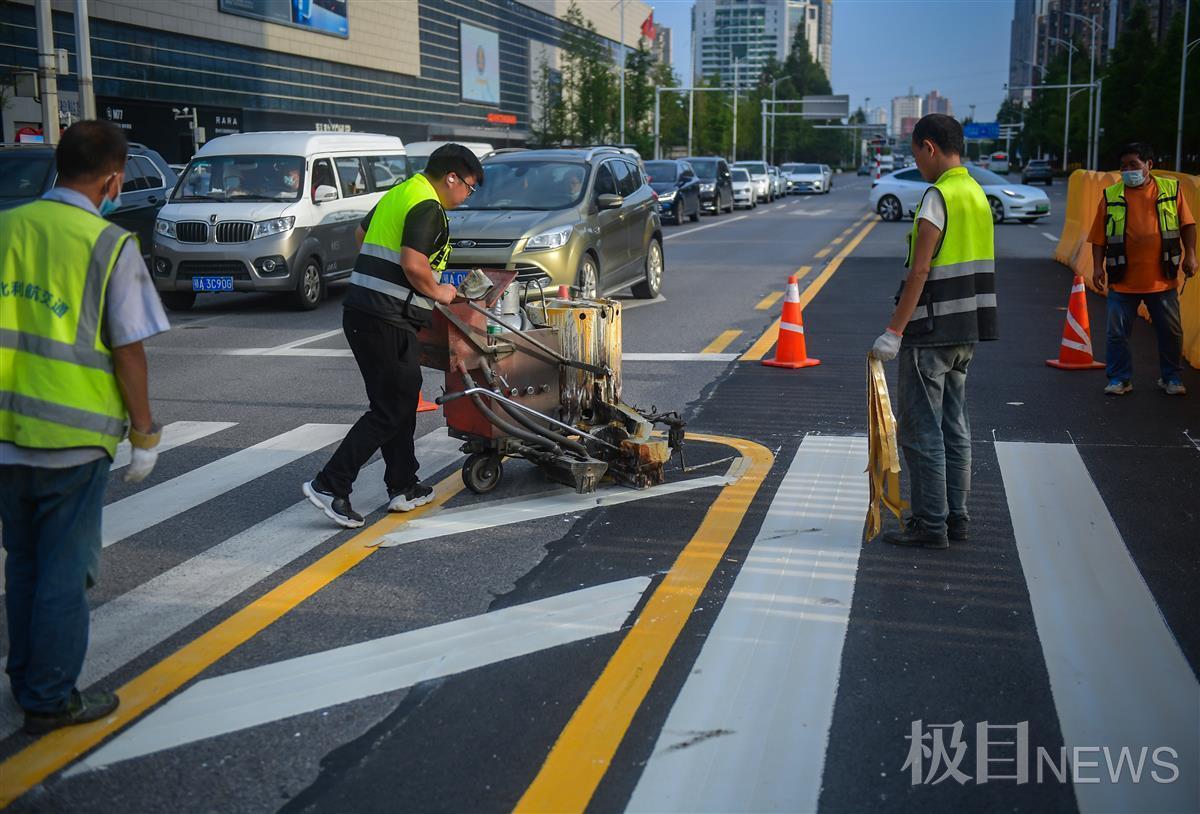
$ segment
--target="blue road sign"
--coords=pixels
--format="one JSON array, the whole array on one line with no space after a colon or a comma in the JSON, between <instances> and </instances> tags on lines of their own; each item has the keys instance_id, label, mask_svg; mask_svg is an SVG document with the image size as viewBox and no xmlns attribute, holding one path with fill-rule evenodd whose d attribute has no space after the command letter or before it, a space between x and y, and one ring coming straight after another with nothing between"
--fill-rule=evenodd
<instances>
[{"instance_id":1,"label":"blue road sign","mask_svg":"<svg viewBox=\"0 0 1200 814\"><path fill-rule=\"evenodd\" d=\"M970 139L999 139L1000 135L998 122L977 122L964 125L964 137Z\"/></svg>"}]
</instances>

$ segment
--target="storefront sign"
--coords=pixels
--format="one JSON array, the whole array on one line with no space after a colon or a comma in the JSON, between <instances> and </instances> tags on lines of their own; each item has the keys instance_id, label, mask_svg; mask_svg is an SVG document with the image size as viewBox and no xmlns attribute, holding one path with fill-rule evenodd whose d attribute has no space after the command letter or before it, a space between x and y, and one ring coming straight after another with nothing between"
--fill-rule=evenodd
<instances>
[{"instance_id":1,"label":"storefront sign","mask_svg":"<svg viewBox=\"0 0 1200 814\"><path fill-rule=\"evenodd\" d=\"M487 122L494 124L498 124L508 126L513 126L517 124L517 118L515 114L497 113L494 112L487 115Z\"/></svg>"}]
</instances>

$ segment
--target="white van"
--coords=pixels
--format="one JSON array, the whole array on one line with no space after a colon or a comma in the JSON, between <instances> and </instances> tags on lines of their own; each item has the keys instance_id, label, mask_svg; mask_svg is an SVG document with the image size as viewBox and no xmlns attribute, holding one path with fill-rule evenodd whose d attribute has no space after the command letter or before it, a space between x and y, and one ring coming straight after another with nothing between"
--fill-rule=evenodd
<instances>
[{"instance_id":1,"label":"white van","mask_svg":"<svg viewBox=\"0 0 1200 814\"><path fill-rule=\"evenodd\" d=\"M989 169L993 172L1007 175L1010 170L1010 163L1008 154L1004 152L995 152L990 155Z\"/></svg>"},{"instance_id":2,"label":"white van","mask_svg":"<svg viewBox=\"0 0 1200 814\"><path fill-rule=\"evenodd\" d=\"M172 310L189 310L199 292L269 291L289 293L297 307L306 310L318 307L328 282L350 276L359 248L354 234L359 222L387 190L410 176L404 143L397 137L369 134L314 132L254 132L222 136L206 143L190 161L157 218L151 264L152 275L165 305Z\"/></svg>"},{"instance_id":3,"label":"white van","mask_svg":"<svg viewBox=\"0 0 1200 814\"><path fill-rule=\"evenodd\" d=\"M412 142L407 145L407 153L409 157L410 169L412 173L423 171L431 154L437 149L449 143L456 143L470 150L477 158L481 159L491 154L494 150L493 145L488 143L445 140L434 141Z\"/></svg>"}]
</instances>

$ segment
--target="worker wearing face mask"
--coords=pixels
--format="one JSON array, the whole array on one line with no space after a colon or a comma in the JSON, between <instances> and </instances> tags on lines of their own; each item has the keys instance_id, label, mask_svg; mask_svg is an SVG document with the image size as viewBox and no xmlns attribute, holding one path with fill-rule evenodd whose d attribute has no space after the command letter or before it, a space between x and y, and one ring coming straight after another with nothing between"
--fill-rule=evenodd
<instances>
[{"instance_id":1,"label":"worker wearing face mask","mask_svg":"<svg viewBox=\"0 0 1200 814\"><path fill-rule=\"evenodd\" d=\"M102 544L101 515L110 465L127 428L132 450L125 481L142 481L155 466L160 430L151 415L143 340L170 328L134 236L102 217L119 207L128 147L122 131L110 122L86 120L69 127L56 151L57 185L37 201L0 213L0 516L6 560L6 608L9 646L6 668L15 700L25 712L25 731L34 735L107 716L119 703L111 691L80 691L76 686L87 647L90 614L84 590L96 581Z\"/></svg>"},{"instance_id":2,"label":"worker wearing face mask","mask_svg":"<svg viewBox=\"0 0 1200 814\"><path fill-rule=\"evenodd\" d=\"M1151 175L1153 153L1146 144L1132 143L1120 149L1121 181L1106 188L1087 240L1092 244L1094 285L1100 290L1107 288L1106 395L1122 395L1132 390L1132 361L1129 342L1139 303L1146 304L1158 342L1160 375L1156 385L1168 395L1183 395L1187 392L1181 378L1183 337L1178 286L1180 269L1186 278L1192 277L1198 268L1195 221L1176 179Z\"/></svg>"}]
</instances>

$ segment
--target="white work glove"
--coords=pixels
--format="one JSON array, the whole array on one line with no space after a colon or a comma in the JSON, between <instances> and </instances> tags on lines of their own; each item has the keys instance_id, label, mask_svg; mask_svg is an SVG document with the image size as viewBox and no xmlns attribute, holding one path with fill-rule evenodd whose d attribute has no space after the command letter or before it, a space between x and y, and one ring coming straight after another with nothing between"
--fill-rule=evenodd
<instances>
[{"instance_id":1,"label":"white work glove","mask_svg":"<svg viewBox=\"0 0 1200 814\"><path fill-rule=\"evenodd\" d=\"M129 434L132 447L131 454L131 461L124 475L124 481L128 483L138 483L145 479L152 471L157 461L158 455L158 447L161 437L161 428L156 424L152 424L151 431L147 433L142 433L130 427Z\"/></svg>"},{"instance_id":2,"label":"white work glove","mask_svg":"<svg viewBox=\"0 0 1200 814\"><path fill-rule=\"evenodd\" d=\"M888 329L876 339L871 350L871 355L881 361L891 361L897 356L901 346L901 335L895 333L890 329Z\"/></svg>"}]
</instances>

